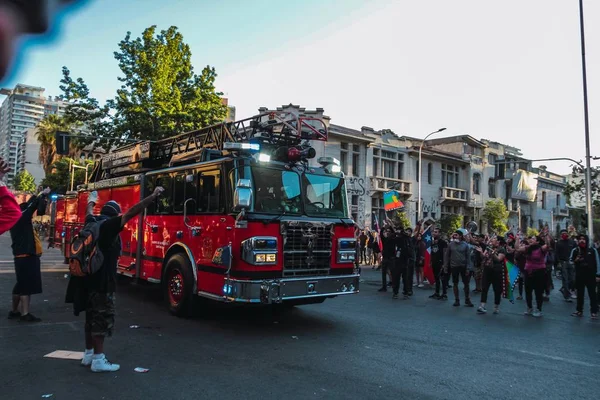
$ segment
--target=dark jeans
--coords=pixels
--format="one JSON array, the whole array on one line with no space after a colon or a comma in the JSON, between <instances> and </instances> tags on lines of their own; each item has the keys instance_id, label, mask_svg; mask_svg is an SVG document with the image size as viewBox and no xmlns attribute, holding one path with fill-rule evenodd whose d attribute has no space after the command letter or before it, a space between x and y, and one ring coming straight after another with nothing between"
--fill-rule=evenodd
<instances>
[{"instance_id":1,"label":"dark jeans","mask_svg":"<svg viewBox=\"0 0 600 400\"><path fill-rule=\"evenodd\" d=\"M471 275L469 271L467 271L467 266L463 267L451 267L451 272L453 284L453 289L455 300L459 300L459 291L458 287L459 281L459 277L461 278L464 286L465 299L468 300L470 299L470 281Z\"/></svg>"},{"instance_id":2,"label":"dark jeans","mask_svg":"<svg viewBox=\"0 0 600 400\"><path fill-rule=\"evenodd\" d=\"M554 289L554 287L552 275L552 265L550 264L546 266L546 284L545 291L547 296L549 296L550 292Z\"/></svg>"},{"instance_id":3,"label":"dark jeans","mask_svg":"<svg viewBox=\"0 0 600 400\"><path fill-rule=\"evenodd\" d=\"M407 294L407 283L406 276L407 266L403 262L398 259L395 259L391 268L392 278L392 284L393 292L396 296L399 292L400 286L400 280L402 276L404 283L403 294Z\"/></svg>"},{"instance_id":4,"label":"dark jeans","mask_svg":"<svg viewBox=\"0 0 600 400\"><path fill-rule=\"evenodd\" d=\"M577 312L583 312L585 290L587 289L590 302L590 313L598 313L598 299L595 290L596 286L595 277L595 271L592 269L577 268L576 273L577 304Z\"/></svg>"},{"instance_id":5,"label":"dark jeans","mask_svg":"<svg viewBox=\"0 0 600 400\"><path fill-rule=\"evenodd\" d=\"M502 286L503 273L502 269L490 267L483 268L482 283L482 287L481 302L486 303L487 301L488 293L490 285L492 285L494 292L494 303L496 306L500 304L502 292Z\"/></svg>"},{"instance_id":6,"label":"dark jeans","mask_svg":"<svg viewBox=\"0 0 600 400\"><path fill-rule=\"evenodd\" d=\"M392 271L391 270L392 265L393 267L393 260L391 259L383 259L381 263L381 268L382 284L382 288L386 288L387 286L387 278L388 270Z\"/></svg>"},{"instance_id":7,"label":"dark jeans","mask_svg":"<svg viewBox=\"0 0 600 400\"><path fill-rule=\"evenodd\" d=\"M365 264L367 263L366 252L366 247L360 247L360 258L359 256L360 263Z\"/></svg>"},{"instance_id":8,"label":"dark jeans","mask_svg":"<svg viewBox=\"0 0 600 400\"><path fill-rule=\"evenodd\" d=\"M415 268L415 261L417 260L408 260L407 273L406 280L408 284L408 287L410 287L409 292L412 292L412 288L414 276ZM405 283L405 288L406 286L406 281Z\"/></svg>"},{"instance_id":9,"label":"dark jeans","mask_svg":"<svg viewBox=\"0 0 600 400\"><path fill-rule=\"evenodd\" d=\"M432 268L434 273L435 281L435 293L439 295L440 293L440 285L442 288L442 294L445 295L447 294L447 285L448 281L447 278L447 274L443 273L443 263L436 265L432 263Z\"/></svg>"},{"instance_id":10,"label":"dark jeans","mask_svg":"<svg viewBox=\"0 0 600 400\"><path fill-rule=\"evenodd\" d=\"M527 305L529 309L533 309L533 293L535 293L537 309L541 311L542 309L544 295L544 291L546 283L546 272L544 268L536 270L525 272L525 290Z\"/></svg>"}]
</instances>

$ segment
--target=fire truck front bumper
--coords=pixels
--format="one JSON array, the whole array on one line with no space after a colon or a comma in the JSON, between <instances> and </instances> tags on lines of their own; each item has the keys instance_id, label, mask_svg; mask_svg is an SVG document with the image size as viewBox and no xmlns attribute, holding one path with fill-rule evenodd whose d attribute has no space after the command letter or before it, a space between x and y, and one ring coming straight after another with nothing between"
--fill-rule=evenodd
<instances>
[{"instance_id":1,"label":"fire truck front bumper","mask_svg":"<svg viewBox=\"0 0 600 400\"><path fill-rule=\"evenodd\" d=\"M355 294L359 292L359 283L360 273L351 275L291 278L286 278L267 280L245 280L227 279L223 289L223 299L227 302L274 304L285 302L317 300L335 296Z\"/></svg>"}]
</instances>

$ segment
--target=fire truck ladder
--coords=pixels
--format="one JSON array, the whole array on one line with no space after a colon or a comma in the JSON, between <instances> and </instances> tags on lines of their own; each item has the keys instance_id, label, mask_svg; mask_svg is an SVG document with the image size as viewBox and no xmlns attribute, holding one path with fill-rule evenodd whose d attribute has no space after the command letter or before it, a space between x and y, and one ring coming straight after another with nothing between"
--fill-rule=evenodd
<instances>
[{"instance_id":1,"label":"fire truck ladder","mask_svg":"<svg viewBox=\"0 0 600 400\"><path fill-rule=\"evenodd\" d=\"M327 141L327 128L321 119L317 118L299 117L289 112L271 111L238 121L222 123L179 135L172 138L165 139L151 144L151 159L163 165L170 165L188 158L194 157L204 149L210 149L222 151L226 142L243 143L258 143L265 147L296 146L304 141L315 140Z\"/></svg>"},{"instance_id":2,"label":"fire truck ladder","mask_svg":"<svg viewBox=\"0 0 600 400\"><path fill-rule=\"evenodd\" d=\"M96 167L92 175L92 181L100 180L159 168L164 168L182 163L210 159L206 156L214 153L216 157L222 156L226 142L243 143L259 143L261 147L273 149L284 146L297 146L304 142L312 140L327 141L327 128L322 119L307 117L301 117L289 112L277 111L269 111L249 118L233 122L225 122L182 134L169 138L154 142L147 141L124 146L103 157L100 165Z\"/></svg>"}]
</instances>

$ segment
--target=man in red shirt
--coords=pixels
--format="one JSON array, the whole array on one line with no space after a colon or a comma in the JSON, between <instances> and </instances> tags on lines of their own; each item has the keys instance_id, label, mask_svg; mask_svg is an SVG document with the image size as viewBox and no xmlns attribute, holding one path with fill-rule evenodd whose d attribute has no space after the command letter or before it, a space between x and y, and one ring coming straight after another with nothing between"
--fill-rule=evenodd
<instances>
[{"instance_id":1,"label":"man in red shirt","mask_svg":"<svg viewBox=\"0 0 600 400\"><path fill-rule=\"evenodd\" d=\"M5 161L0 157L0 235L11 229L21 216L20 207L13 195L7 188L3 180L5 174L10 171Z\"/></svg>"}]
</instances>

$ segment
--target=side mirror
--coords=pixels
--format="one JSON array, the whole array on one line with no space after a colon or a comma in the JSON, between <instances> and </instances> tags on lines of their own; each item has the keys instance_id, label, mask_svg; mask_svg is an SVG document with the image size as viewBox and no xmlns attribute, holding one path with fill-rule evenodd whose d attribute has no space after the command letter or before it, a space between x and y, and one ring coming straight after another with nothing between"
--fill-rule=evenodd
<instances>
[{"instance_id":1,"label":"side mirror","mask_svg":"<svg viewBox=\"0 0 600 400\"><path fill-rule=\"evenodd\" d=\"M234 202L233 206L235 211L247 210L251 208L252 203L253 191L251 187L251 181L248 179L239 179L237 183L234 195Z\"/></svg>"}]
</instances>

